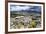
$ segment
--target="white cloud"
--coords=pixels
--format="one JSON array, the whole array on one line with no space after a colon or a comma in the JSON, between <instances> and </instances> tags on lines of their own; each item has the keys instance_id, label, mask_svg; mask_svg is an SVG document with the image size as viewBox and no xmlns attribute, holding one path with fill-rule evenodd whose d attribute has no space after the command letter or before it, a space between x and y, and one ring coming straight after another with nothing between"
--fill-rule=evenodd
<instances>
[{"instance_id":1,"label":"white cloud","mask_svg":"<svg viewBox=\"0 0 46 34\"><path fill-rule=\"evenodd\" d=\"M15 6L11 7L11 11L15 11L26 10L30 8L31 8L33 7L25 6L21 7L23 6L16 6L14 7Z\"/></svg>"}]
</instances>

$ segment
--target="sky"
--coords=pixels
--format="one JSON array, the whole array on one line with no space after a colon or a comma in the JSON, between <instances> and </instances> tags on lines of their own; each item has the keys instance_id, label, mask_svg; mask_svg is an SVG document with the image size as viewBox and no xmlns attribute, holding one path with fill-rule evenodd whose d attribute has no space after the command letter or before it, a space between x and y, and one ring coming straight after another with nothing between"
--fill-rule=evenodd
<instances>
[{"instance_id":1,"label":"sky","mask_svg":"<svg viewBox=\"0 0 46 34\"><path fill-rule=\"evenodd\" d=\"M30 9L32 11L41 11L41 7L39 6L35 6L23 5L10 5L10 11L18 11L25 10L29 10Z\"/></svg>"}]
</instances>

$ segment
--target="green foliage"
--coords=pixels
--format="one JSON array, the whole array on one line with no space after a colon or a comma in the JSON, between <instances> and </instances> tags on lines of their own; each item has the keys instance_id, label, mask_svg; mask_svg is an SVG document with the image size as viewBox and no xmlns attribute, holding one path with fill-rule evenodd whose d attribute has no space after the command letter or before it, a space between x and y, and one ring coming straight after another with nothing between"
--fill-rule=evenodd
<instances>
[{"instance_id":1,"label":"green foliage","mask_svg":"<svg viewBox=\"0 0 46 34\"><path fill-rule=\"evenodd\" d=\"M25 16L21 14L10 14L10 17L14 17L13 18L17 16Z\"/></svg>"},{"instance_id":2,"label":"green foliage","mask_svg":"<svg viewBox=\"0 0 46 34\"><path fill-rule=\"evenodd\" d=\"M31 28L35 28L36 26L36 22L34 21L32 21L31 24L30 23L28 27Z\"/></svg>"}]
</instances>

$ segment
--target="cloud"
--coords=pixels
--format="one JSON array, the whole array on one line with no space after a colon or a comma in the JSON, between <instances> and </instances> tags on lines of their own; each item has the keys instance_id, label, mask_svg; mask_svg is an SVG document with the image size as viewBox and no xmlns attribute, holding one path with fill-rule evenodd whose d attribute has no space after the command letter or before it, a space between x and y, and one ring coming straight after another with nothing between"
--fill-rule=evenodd
<instances>
[{"instance_id":1,"label":"cloud","mask_svg":"<svg viewBox=\"0 0 46 34\"><path fill-rule=\"evenodd\" d=\"M30 8L31 8L33 7L25 6L11 6L11 11L16 11L27 10Z\"/></svg>"},{"instance_id":2,"label":"cloud","mask_svg":"<svg viewBox=\"0 0 46 34\"><path fill-rule=\"evenodd\" d=\"M18 11L25 10L29 10L30 9L32 11L41 11L41 7L39 6L26 6L14 5L16 6L12 5L11 6L10 8L12 9L9 10L14 11Z\"/></svg>"}]
</instances>

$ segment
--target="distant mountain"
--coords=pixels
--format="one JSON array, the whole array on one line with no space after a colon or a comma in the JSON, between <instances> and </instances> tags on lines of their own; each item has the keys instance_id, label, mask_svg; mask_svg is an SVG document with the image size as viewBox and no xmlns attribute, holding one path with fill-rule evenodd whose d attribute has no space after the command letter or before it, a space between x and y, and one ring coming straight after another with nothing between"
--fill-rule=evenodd
<instances>
[{"instance_id":1,"label":"distant mountain","mask_svg":"<svg viewBox=\"0 0 46 34\"><path fill-rule=\"evenodd\" d=\"M40 10L39 12L35 11L32 11L28 10L30 11L24 10L26 11L20 10L22 11L11 11L11 14L18 14L27 15L31 15L32 13L35 14L41 14Z\"/></svg>"},{"instance_id":2,"label":"distant mountain","mask_svg":"<svg viewBox=\"0 0 46 34\"><path fill-rule=\"evenodd\" d=\"M33 10L27 9L29 10L21 10L22 12L33 13L41 13L41 11Z\"/></svg>"}]
</instances>

